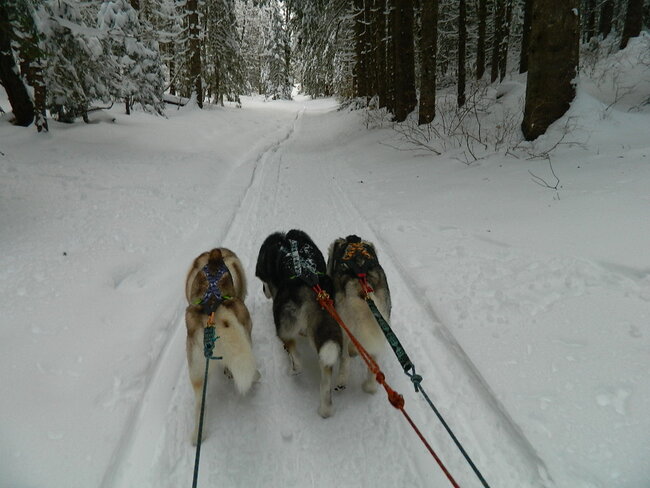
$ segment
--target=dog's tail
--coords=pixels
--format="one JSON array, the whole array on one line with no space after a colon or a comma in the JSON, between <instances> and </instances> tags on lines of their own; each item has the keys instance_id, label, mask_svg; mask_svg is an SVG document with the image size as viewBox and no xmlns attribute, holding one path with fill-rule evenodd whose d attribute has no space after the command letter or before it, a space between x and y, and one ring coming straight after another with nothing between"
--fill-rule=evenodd
<instances>
[{"instance_id":1,"label":"dog's tail","mask_svg":"<svg viewBox=\"0 0 650 488\"><path fill-rule=\"evenodd\" d=\"M327 340L321 347L318 352L319 356L320 362L326 366L334 366L338 362L341 351L340 345L332 340Z\"/></svg>"},{"instance_id":2,"label":"dog's tail","mask_svg":"<svg viewBox=\"0 0 650 488\"><path fill-rule=\"evenodd\" d=\"M247 393L259 375L249 336L240 317L228 310L224 315L222 319L217 322L217 335L219 336L215 353L221 355L223 364L231 373L237 390L242 395Z\"/></svg>"}]
</instances>

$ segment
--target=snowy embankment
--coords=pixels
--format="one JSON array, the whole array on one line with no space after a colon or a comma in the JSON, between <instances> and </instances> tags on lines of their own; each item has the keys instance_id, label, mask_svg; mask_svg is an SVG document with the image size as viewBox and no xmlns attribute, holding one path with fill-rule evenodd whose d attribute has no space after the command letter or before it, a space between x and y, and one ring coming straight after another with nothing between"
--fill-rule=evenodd
<instances>
[{"instance_id":1,"label":"snowy embankment","mask_svg":"<svg viewBox=\"0 0 650 488\"><path fill-rule=\"evenodd\" d=\"M245 99L243 108L170 110L168 119L111 111L116 123L53 125L46 136L0 122L0 348L0 416L0 487L189 486L195 453L188 440L193 399L184 360L183 285L186 269L197 254L218 244L234 248L245 264L249 281L248 305L254 321L253 342L263 378L248 397L238 398L225 377L212 377L199 486L450 486L382 390L372 397L361 391L362 365L356 363L348 390L334 395L335 416L324 421L317 414L317 373L314 363L299 377L288 377L286 357L274 333L270 306L253 274L257 250L269 232L297 227L309 232L324 252L332 239L354 232L375 241L387 272L394 303L392 324L424 379L423 385L493 487L640 488L649 482L650 382L650 224L650 114L625 112L596 99L592 88L582 89L567 118L574 129L551 157L560 182L556 191L535 185L528 171L551 181L549 162L498 155L465 166L453 158L395 150L395 135L389 128L367 132L358 113L336 112L333 100L262 103ZM480 485L388 351L380 361L391 385L406 397L406 407L463 488ZM541 151L562 137L563 120L529 151ZM519 104L521 85L500 103Z\"/></svg>"}]
</instances>

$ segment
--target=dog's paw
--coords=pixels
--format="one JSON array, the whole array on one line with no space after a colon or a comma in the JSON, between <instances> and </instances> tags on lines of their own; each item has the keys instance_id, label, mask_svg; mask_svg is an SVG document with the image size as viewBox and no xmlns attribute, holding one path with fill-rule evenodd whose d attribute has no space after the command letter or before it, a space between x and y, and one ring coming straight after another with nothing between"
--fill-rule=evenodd
<instances>
[{"instance_id":1,"label":"dog's paw","mask_svg":"<svg viewBox=\"0 0 650 488\"><path fill-rule=\"evenodd\" d=\"M302 373L302 369L301 367L297 367L294 365L293 367L289 369L289 375L292 376L296 376L301 374Z\"/></svg>"},{"instance_id":2,"label":"dog's paw","mask_svg":"<svg viewBox=\"0 0 650 488\"><path fill-rule=\"evenodd\" d=\"M223 373L228 379L232 380L233 378L232 372L227 368L224 368Z\"/></svg>"},{"instance_id":3,"label":"dog's paw","mask_svg":"<svg viewBox=\"0 0 650 488\"><path fill-rule=\"evenodd\" d=\"M318 410L319 415L323 418L327 418L333 415L333 407L330 405L321 405Z\"/></svg>"},{"instance_id":4,"label":"dog's paw","mask_svg":"<svg viewBox=\"0 0 650 488\"><path fill-rule=\"evenodd\" d=\"M364 381L363 385L362 386L363 391L367 393L372 394L376 393L377 389L377 383L375 379L374 378L369 380Z\"/></svg>"}]
</instances>

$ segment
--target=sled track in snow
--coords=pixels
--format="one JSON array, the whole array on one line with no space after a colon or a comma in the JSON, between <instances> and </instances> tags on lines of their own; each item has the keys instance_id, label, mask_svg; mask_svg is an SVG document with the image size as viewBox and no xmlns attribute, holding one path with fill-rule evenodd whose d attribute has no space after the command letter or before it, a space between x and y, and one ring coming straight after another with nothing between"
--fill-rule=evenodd
<instances>
[{"instance_id":1,"label":"sled track in snow","mask_svg":"<svg viewBox=\"0 0 650 488\"><path fill-rule=\"evenodd\" d=\"M160 314L156 323L166 323L158 337L153 341L155 347L162 343L162 348L156 357L154 350L147 352L154 357L144 374L145 384L140 400L129 415L122 433L103 477L100 488L109 488L127 486L148 486L149 471L158 453L150 451L147 446L160 430L165 418L167 403L171 394L169 386L187 382L185 367L184 345L185 339L184 313L186 305L184 297L169 297L172 304ZM292 137L299 119L304 111L300 111L296 115L291 125L283 136L265 148L252 160L242 162L235 170L237 174L246 177L246 173L241 171L247 163L253 166L247 186L241 194L239 204L231 214L225 227L226 231L222 240L215 235L215 246L221 245L233 240L237 242L242 236L231 236L238 214L237 210L250 195L260 169L268 158L273 156L284 143ZM259 195L251 197L259 201Z\"/></svg>"},{"instance_id":2,"label":"sled track in snow","mask_svg":"<svg viewBox=\"0 0 650 488\"><path fill-rule=\"evenodd\" d=\"M500 479L508 471L503 469L492 469L490 452L494 449L485 448L495 439L484 439L469 422L462 424L450 420L448 413L467 403L479 403L482 413L494 423L496 435L501 431L505 435L498 435L504 442L496 446L502 451L510 451L507 457L528 472L529 479L536 479L537 483L532 486L549 488L555 486L543 462L520 428L512 418L448 328L442 323L429 301L418 298L423 292L409 275L399 258L397 252L382 238L380 234L367 220L333 177L332 188L338 197L331 200L338 208L335 214L339 216L343 210L354 214L359 224L359 235L375 243L380 253L380 261L389 274L389 283L393 297L393 309L400 308L395 299L396 289L403 288L411 304L422 309L423 315L429 318L429 323L423 326L431 326L441 352L452 361L427 361L425 349L418 346L417 337L411 346L405 345L407 352L416 350L409 356L424 379L422 383L434 403L445 407L439 409L461 441L465 443L465 448L483 473L492 487L503 485ZM459 395L457 385L451 384L438 374L443 368L457 368L456 374L463 378L469 388L464 395ZM448 446L444 450L458 454L447 433L438 428L436 434L437 441ZM401 338L405 335L399 327L400 320L399 311L392 315L395 333ZM457 459L454 463L455 469L451 471L469 471L469 466ZM396 360L390 351L383 358L383 362ZM414 404L412 400L406 402L406 408ZM414 399L421 400L418 395L409 395ZM434 413L429 410L428 415L435 419ZM434 352L433 357L441 357ZM481 423L485 423L485 418L481 418ZM467 418L477 417L468 414ZM453 397L457 401L448 401Z\"/></svg>"},{"instance_id":3,"label":"sled track in snow","mask_svg":"<svg viewBox=\"0 0 650 488\"><path fill-rule=\"evenodd\" d=\"M232 248L242 259L247 270L249 296L246 302L253 317L253 344L263 379L245 399L236 398L217 378L211 378L207 423L208 437L202 452L199 486L301 486L385 486L381 482L413 486L450 486L409 427L387 402L381 389L374 397L359 392L363 366L353 364L347 391L334 395L335 416L324 421L316 415L317 374L307 369L300 377L286 377L286 358L275 336L269 303L262 297L252 271L259 246L269 232L291 228L302 223L326 255L323 239L333 240L347 229L375 242L388 275L393 299L393 327L424 379L425 388L492 487L553 488L539 457L446 327L438 319L430 303L418 297L420 290L401 264L396 252L366 220L332 174L337 174L336 162L320 161L313 150L288 152L290 146L309 143L293 136L304 127L302 110L281 138L238 166L230 178L242 190L238 209L234 209L214 244ZM183 311L186 306L182 297L169 297L173 306L159 316L164 323L165 346L150 365L140 403L133 409L100 488L189 485L194 455L189 440L193 397L185 368ZM480 485L428 407L415 392L388 347L379 362L392 386L405 396L407 410L463 488ZM254 459L260 466L250 467L246 458ZM314 181L315 185L302 189L304 181ZM336 465L339 473L329 473L330 465ZM509 459L508 464L498 464L495 459ZM364 478L360 485L354 481L357 474ZM323 461L320 452L324 449L329 453ZM228 439L231 445L220 444L219 439ZM299 477L307 471L312 479ZM491 456L495 451L506 455Z\"/></svg>"}]
</instances>

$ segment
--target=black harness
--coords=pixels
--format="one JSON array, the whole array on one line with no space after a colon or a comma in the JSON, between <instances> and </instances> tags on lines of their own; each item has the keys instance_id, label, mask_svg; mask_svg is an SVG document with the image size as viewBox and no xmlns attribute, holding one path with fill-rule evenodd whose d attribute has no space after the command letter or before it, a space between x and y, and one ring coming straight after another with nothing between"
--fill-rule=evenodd
<instances>
[{"instance_id":1,"label":"black harness","mask_svg":"<svg viewBox=\"0 0 650 488\"><path fill-rule=\"evenodd\" d=\"M319 282L319 275L324 274L318 271L316 258L318 251L308 242L300 243L293 239L287 239L288 248L283 244L280 248L280 267L284 275L291 280L298 278L311 287L316 286Z\"/></svg>"}]
</instances>

